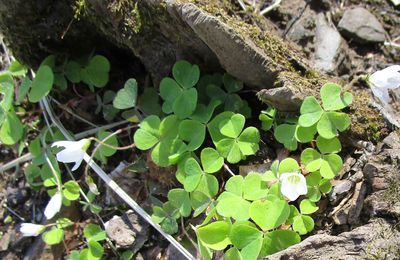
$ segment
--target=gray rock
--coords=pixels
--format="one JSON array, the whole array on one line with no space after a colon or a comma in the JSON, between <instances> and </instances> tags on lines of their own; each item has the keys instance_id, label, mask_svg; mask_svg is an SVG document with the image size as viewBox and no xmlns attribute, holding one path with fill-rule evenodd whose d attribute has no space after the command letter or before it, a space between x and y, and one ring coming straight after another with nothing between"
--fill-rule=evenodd
<instances>
[{"instance_id":1,"label":"gray rock","mask_svg":"<svg viewBox=\"0 0 400 260\"><path fill-rule=\"evenodd\" d=\"M354 185L355 184L351 181L347 180L343 180L341 181L333 187L332 191L329 194L329 198L333 205L336 205L340 199L341 199L350 192Z\"/></svg>"},{"instance_id":2,"label":"gray rock","mask_svg":"<svg viewBox=\"0 0 400 260\"><path fill-rule=\"evenodd\" d=\"M346 58L345 43L339 33L334 26L329 25L322 13L317 16L316 23L315 47L314 60L314 64L316 68L329 73L333 73L338 70L339 65L343 63Z\"/></svg>"},{"instance_id":3,"label":"gray rock","mask_svg":"<svg viewBox=\"0 0 400 260\"><path fill-rule=\"evenodd\" d=\"M365 9L361 7L357 7L353 9L346 10L342 18L339 22L338 27L342 34L346 37L360 43L369 43L367 42L375 43L384 42L386 37L386 32L381 24L375 16Z\"/></svg>"},{"instance_id":4,"label":"gray rock","mask_svg":"<svg viewBox=\"0 0 400 260\"><path fill-rule=\"evenodd\" d=\"M400 233L397 229L393 228L392 224L382 219L376 219L365 225L348 232L345 232L337 236L333 236L326 234L320 234L309 237L300 243L268 257L268 259L273 260L284 259L288 260L328 259L398 259L400 244Z\"/></svg>"},{"instance_id":5,"label":"gray rock","mask_svg":"<svg viewBox=\"0 0 400 260\"><path fill-rule=\"evenodd\" d=\"M122 217L118 216L114 216L112 219L105 223L106 235L116 243L117 247L124 248L133 248L132 250L135 252L141 248L148 238L149 227L147 223L138 219L138 216L130 210L124 215Z\"/></svg>"},{"instance_id":6,"label":"gray rock","mask_svg":"<svg viewBox=\"0 0 400 260\"><path fill-rule=\"evenodd\" d=\"M396 149L400 149L400 138L397 132L395 131L394 131L388 135L383 141L384 145L385 143L389 148Z\"/></svg>"}]
</instances>

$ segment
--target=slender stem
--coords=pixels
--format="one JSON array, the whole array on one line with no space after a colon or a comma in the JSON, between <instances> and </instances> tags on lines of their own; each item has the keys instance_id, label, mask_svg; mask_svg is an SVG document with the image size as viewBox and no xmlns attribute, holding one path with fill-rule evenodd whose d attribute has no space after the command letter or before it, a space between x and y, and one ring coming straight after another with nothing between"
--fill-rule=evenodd
<instances>
[{"instance_id":1,"label":"slender stem","mask_svg":"<svg viewBox=\"0 0 400 260\"><path fill-rule=\"evenodd\" d=\"M237 1L243 10L246 11L247 9L247 8L243 1L241 0L237 0Z\"/></svg>"},{"instance_id":2,"label":"slender stem","mask_svg":"<svg viewBox=\"0 0 400 260\"><path fill-rule=\"evenodd\" d=\"M196 243L193 240L187 232L184 225L184 221L182 215L181 218L181 228L184 234L188 239L197 251L199 251L199 250Z\"/></svg>"},{"instance_id":3,"label":"slender stem","mask_svg":"<svg viewBox=\"0 0 400 260\"><path fill-rule=\"evenodd\" d=\"M224 165L223 164L225 170L227 170L232 176L236 176L235 175L233 172L225 162Z\"/></svg>"},{"instance_id":4,"label":"slender stem","mask_svg":"<svg viewBox=\"0 0 400 260\"><path fill-rule=\"evenodd\" d=\"M271 11L272 10L278 7L280 4L282 0L276 0L273 4L260 11L260 15L264 15Z\"/></svg>"}]
</instances>

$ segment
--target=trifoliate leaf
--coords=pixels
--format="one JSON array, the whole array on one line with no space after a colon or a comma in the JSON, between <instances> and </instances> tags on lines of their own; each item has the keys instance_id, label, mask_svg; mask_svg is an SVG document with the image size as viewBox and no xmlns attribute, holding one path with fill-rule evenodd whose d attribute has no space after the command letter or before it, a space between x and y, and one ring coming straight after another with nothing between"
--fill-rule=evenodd
<instances>
[{"instance_id":1,"label":"trifoliate leaf","mask_svg":"<svg viewBox=\"0 0 400 260\"><path fill-rule=\"evenodd\" d=\"M323 106L326 111L330 111L339 110L344 108L348 106L352 103L353 97L351 93L347 92L345 92L341 97L341 92L342 90L340 86L334 83L327 83L322 86L320 92Z\"/></svg>"},{"instance_id":2,"label":"trifoliate leaf","mask_svg":"<svg viewBox=\"0 0 400 260\"><path fill-rule=\"evenodd\" d=\"M283 160L282 160L279 165L279 173L287 173L298 172L300 168L300 167L297 162L297 161L291 158L287 158Z\"/></svg>"},{"instance_id":3,"label":"trifoliate leaf","mask_svg":"<svg viewBox=\"0 0 400 260\"><path fill-rule=\"evenodd\" d=\"M294 218L293 225L293 229L301 235L305 235L306 234L314 229L314 222L312 218L308 216L303 215L299 215Z\"/></svg>"},{"instance_id":4,"label":"trifoliate leaf","mask_svg":"<svg viewBox=\"0 0 400 260\"><path fill-rule=\"evenodd\" d=\"M189 197L189 193L186 191L182 189L173 189L168 192L168 199L171 203L174 206L179 209L180 214L184 217L188 217L190 215L191 211L191 201Z\"/></svg>"},{"instance_id":5,"label":"trifoliate leaf","mask_svg":"<svg viewBox=\"0 0 400 260\"><path fill-rule=\"evenodd\" d=\"M305 127L309 127L317 123L320 119L324 111L322 109L315 97L311 96L305 98L300 109L301 117L300 115L299 120L298 122L300 126Z\"/></svg>"},{"instance_id":6,"label":"trifoliate leaf","mask_svg":"<svg viewBox=\"0 0 400 260\"><path fill-rule=\"evenodd\" d=\"M193 120L183 120L179 125L179 137L184 141L187 143L187 148L189 151L193 151L199 148L203 143L205 138L206 130L206 126L203 124L197 121Z\"/></svg>"},{"instance_id":7,"label":"trifoliate leaf","mask_svg":"<svg viewBox=\"0 0 400 260\"><path fill-rule=\"evenodd\" d=\"M327 112L322 115L320 120L317 125L317 129L319 134L324 138L327 139L331 139L335 137L337 135L338 131L343 131L347 129L350 125L350 119L348 115L344 113L338 112Z\"/></svg>"},{"instance_id":8,"label":"trifoliate leaf","mask_svg":"<svg viewBox=\"0 0 400 260\"><path fill-rule=\"evenodd\" d=\"M182 87L187 89L195 86L199 80L200 76L200 71L198 66L197 65L193 65L188 62L184 60L183 60L176 62L174 66L173 65L172 73L175 79Z\"/></svg>"},{"instance_id":9,"label":"trifoliate leaf","mask_svg":"<svg viewBox=\"0 0 400 260\"><path fill-rule=\"evenodd\" d=\"M0 140L3 144L8 145L12 145L16 143L21 139L23 135L24 127L15 112L11 110L6 115L3 124L1 125L0 132Z\"/></svg>"},{"instance_id":10,"label":"trifoliate leaf","mask_svg":"<svg viewBox=\"0 0 400 260\"><path fill-rule=\"evenodd\" d=\"M217 212L222 216L227 217L231 217L236 220L239 221L244 221L249 219L249 211L251 203L242 198L242 197L228 191L224 191L218 198L218 202L216 206ZM231 206L235 204L235 207Z\"/></svg>"},{"instance_id":11,"label":"trifoliate leaf","mask_svg":"<svg viewBox=\"0 0 400 260\"><path fill-rule=\"evenodd\" d=\"M264 230L270 230L280 226L281 224L285 223L290 213L290 208L286 201L278 199L273 199L275 200L255 201L250 205L250 218L260 227ZM268 215L268 218L264 217Z\"/></svg>"},{"instance_id":12,"label":"trifoliate leaf","mask_svg":"<svg viewBox=\"0 0 400 260\"><path fill-rule=\"evenodd\" d=\"M224 160L216 150L212 148L206 148L201 151L201 155L200 156L203 168L206 173L214 173L220 170L224 164Z\"/></svg>"},{"instance_id":13,"label":"trifoliate leaf","mask_svg":"<svg viewBox=\"0 0 400 260\"><path fill-rule=\"evenodd\" d=\"M49 245L53 245L58 244L63 240L64 236L64 231L61 229L54 227L49 231L45 232L42 236L42 238L45 243Z\"/></svg>"},{"instance_id":14,"label":"trifoliate leaf","mask_svg":"<svg viewBox=\"0 0 400 260\"><path fill-rule=\"evenodd\" d=\"M233 138L237 138L240 134L242 131L244 126L245 120L244 116L240 114L235 114L228 120L221 122L219 126L221 134L225 135L225 136Z\"/></svg>"}]
</instances>

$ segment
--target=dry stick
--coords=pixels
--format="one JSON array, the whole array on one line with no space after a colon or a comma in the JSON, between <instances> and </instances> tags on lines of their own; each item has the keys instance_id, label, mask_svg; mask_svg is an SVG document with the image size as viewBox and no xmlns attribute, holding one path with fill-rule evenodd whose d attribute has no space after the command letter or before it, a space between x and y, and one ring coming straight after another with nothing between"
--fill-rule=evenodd
<instances>
[{"instance_id":1,"label":"dry stick","mask_svg":"<svg viewBox=\"0 0 400 260\"><path fill-rule=\"evenodd\" d=\"M232 176L236 176L235 175L233 172L225 162L223 165L224 169L228 171L228 174L229 172Z\"/></svg>"},{"instance_id":2,"label":"dry stick","mask_svg":"<svg viewBox=\"0 0 400 260\"><path fill-rule=\"evenodd\" d=\"M243 10L246 11L247 9L247 8L243 1L241 0L237 0L237 1Z\"/></svg>"},{"instance_id":3,"label":"dry stick","mask_svg":"<svg viewBox=\"0 0 400 260\"><path fill-rule=\"evenodd\" d=\"M110 178L96 163L90 160L90 156L86 153L84 155L84 160L89 164L93 171L97 173L100 178L126 203L138 214L144 219L152 226L172 244L179 251L189 260L195 260L195 258L177 241L170 235L164 232L161 227L157 224L153 222L149 214L140 207L124 190L119 187L117 183ZM55 116L52 110L46 97L43 97L41 102L52 121L59 129L63 134L67 140L71 141L75 140L73 138L58 119Z\"/></svg>"},{"instance_id":4,"label":"dry stick","mask_svg":"<svg viewBox=\"0 0 400 260\"><path fill-rule=\"evenodd\" d=\"M276 0L273 4L260 11L260 15L264 15L271 11L272 10L278 7L280 4L282 0Z\"/></svg>"},{"instance_id":5,"label":"dry stick","mask_svg":"<svg viewBox=\"0 0 400 260\"><path fill-rule=\"evenodd\" d=\"M121 125L129 122L130 121L124 120L122 121L121 121L102 126L87 130L82 132L75 135L74 134L75 139L81 139L83 138L94 134L101 130L107 130ZM25 162L32 160L34 157L31 153L27 153L3 165L0 165L0 173L2 173L19 165Z\"/></svg>"}]
</instances>

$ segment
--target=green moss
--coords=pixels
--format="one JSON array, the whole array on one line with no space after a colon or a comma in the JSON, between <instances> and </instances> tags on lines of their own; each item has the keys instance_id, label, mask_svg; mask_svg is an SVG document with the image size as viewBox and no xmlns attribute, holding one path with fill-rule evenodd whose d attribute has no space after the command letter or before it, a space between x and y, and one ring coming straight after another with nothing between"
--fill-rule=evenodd
<instances>
[{"instance_id":1,"label":"green moss","mask_svg":"<svg viewBox=\"0 0 400 260\"><path fill-rule=\"evenodd\" d=\"M109 3L108 8L115 17L119 19L120 24L123 33L128 33L133 32L137 34L140 32L142 26L141 15L138 7L138 3L132 0L116 0Z\"/></svg>"},{"instance_id":2,"label":"green moss","mask_svg":"<svg viewBox=\"0 0 400 260\"><path fill-rule=\"evenodd\" d=\"M350 132L353 138L358 139L364 140L368 140L373 142L377 142L381 140L383 136L382 131L386 125L384 120L377 110L373 109L369 105L371 97L368 91L351 91L354 97L354 101L350 108L351 120L352 122Z\"/></svg>"}]
</instances>

